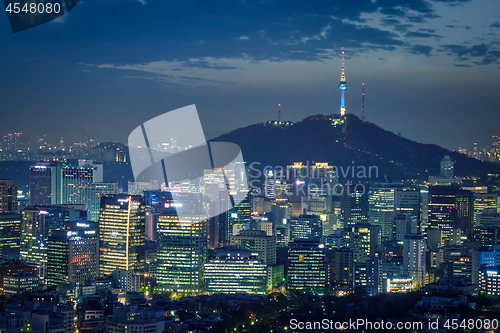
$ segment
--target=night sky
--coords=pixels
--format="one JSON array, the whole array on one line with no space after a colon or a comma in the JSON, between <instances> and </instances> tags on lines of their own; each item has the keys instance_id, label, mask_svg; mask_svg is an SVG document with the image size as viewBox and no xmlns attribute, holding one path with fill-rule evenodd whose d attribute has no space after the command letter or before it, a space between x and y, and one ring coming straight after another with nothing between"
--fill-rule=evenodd
<instances>
[{"instance_id":1,"label":"night sky","mask_svg":"<svg viewBox=\"0 0 500 333\"><path fill-rule=\"evenodd\" d=\"M361 82L365 83L365 105L367 118L381 127L420 142L437 144L452 150L462 146L471 147L473 142L488 146L492 135L500 135L500 0L438 0L248 1L82 0L72 11L55 21L18 33L12 33L6 13L0 14L0 136L10 132L22 132L26 135L50 134L72 136L86 126L97 141L113 140L126 142L129 133L140 124L162 113L191 104L196 104L207 139L242 126L277 118L279 102L283 120L298 121L310 115L339 113L340 95L338 88L341 66L340 52L343 46L346 54L346 112L361 115Z\"/></svg>"}]
</instances>

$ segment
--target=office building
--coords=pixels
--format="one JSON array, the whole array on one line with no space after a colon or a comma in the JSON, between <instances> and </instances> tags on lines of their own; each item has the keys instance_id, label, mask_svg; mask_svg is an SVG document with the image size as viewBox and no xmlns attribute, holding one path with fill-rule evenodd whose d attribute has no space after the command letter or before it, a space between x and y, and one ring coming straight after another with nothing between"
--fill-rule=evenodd
<instances>
[{"instance_id":1,"label":"office building","mask_svg":"<svg viewBox=\"0 0 500 333\"><path fill-rule=\"evenodd\" d=\"M326 285L326 260L324 244L316 240L307 240L299 239L289 243L288 254L288 263L287 286L288 290L298 290L307 291L315 293L324 293Z\"/></svg>"},{"instance_id":2,"label":"office building","mask_svg":"<svg viewBox=\"0 0 500 333\"><path fill-rule=\"evenodd\" d=\"M143 197L130 195L121 194L119 195L103 196L101 199L101 206L99 220L99 238L100 242L99 261L99 276L109 275L118 268L129 270L136 272L140 272L144 269L145 259L145 207Z\"/></svg>"},{"instance_id":3,"label":"office building","mask_svg":"<svg viewBox=\"0 0 500 333\"><path fill-rule=\"evenodd\" d=\"M500 296L500 267L499 266L495 267L491 267L483 268L479 271L479 293L483 295L488 296L496 297Z\"/></svg>"},{"instance_id":4,"label":"office building","mask_svg":"<svg viewBox=\"0 0 500 333\"><path fill-rule=\"evenodd\" d=\"M157 253L157 281L161 291L167 291L182 295L196 295L203 291L203 266L206 261L208 241L208 222L207 215L203 213L200 194L183 193L183 198L174 201L164 201L162 211L159 215L157 225L158 230ZM181 213L179 217L177 212Z\"/></svg>"},{"instance_id":5,"label":"office building","mask_svg":"<svg viewBox=\"0 0 500 333\"><path fill-rule=\"evenodd\" d=\"M21 270L12 275L5 275L3 278L3 293L8 297L16 295L20 295L26 292L30 292L37 291L40 286L40 281L37 275L33 275L27 271Z\"/></svg>"},{"instance_id":6,"label":"office building","mask_svg":"<svg viewBox=\"0 0 500 333\"><path fill-rule=\"evenodd\" d=\"M113 308L113 314L112 319L109 319L106 323L106 332L111 333L121 333L125 332L142 333L165 333L165 311L157 308L141 308L137 305L115 305Z\"/></svg>"},{"instance_id":7,"label":"office building","mask_svg":"<svg viewBox=\"0 0 500 333\"><path fill-rule=\"evenodd\" d=\"M346 186L343 191L341 197L341 224L345 229L358 223L368 223L368 194L364 186L362 187L358 186L357 188L350 184L350 186Z\"/></svg>"},{"instance_id":8,"label":"office building","mask_svg":"<svg viewBox=\"0 0 500 333\"><path fill-rule=\"evenodd\" d=\"M64 230L56 230L52 231L48 238L47 261L47 285L57 285L60 283L67 283L84 284L88 279L99 277L99 249L98 230L97 223L93 222L79 222L80 227L68 228Z\"/></svg>"},{"instance_id":9,"label":"office building","mask_svg":"<svg viewBox=\"0 0 500 333\"><path fill-rule=\"evenodd\" d=\"M474 191L473 195L474 205L473 203L474 209L474 226L479 226L480 224L478 220L478 215L483 215L489 216L493 215L497 213L498 205L498 194L489 193L475 193Z\"/></svg>"},{"instance_id":10,"label":"office building","mask_svg":"<svg viewBox=\"0 0 500 333\"><path fill-rule=\"evenodd\" d=\"M364 262L354 263L354 288L355 292L359 292L362 288L369 296L373 296L382 292L382 261L376 257L368 260Z\"/></svg>"},{"instance_id":11,"label":"office building","mask_svg":"<svg viewBox=\"0 0 500 333\"><path fill-rule=\"evenodd\" d=\"M426 269L426 248L425 239L423 235L417 234L405 234L403 253L403 271L405 275L413 280L415 284L418 288L425 285Z\"/></svg>"},{"instance_id":12,"label":"office building","mask_svg":"<svg viewBox=\"0 0 500 333\"><path fill-rule=\"evenodd\" d=\"M348 245L350 249L357 250L361 253L360 261L364 261L374 256L377 250L377 247L381 245L381 226L375 225L371 225L367 223L361 223L354 226L349 227L346 232L346 238L345 240Z\"/></svg>"},{"instance_id":13,"label":"office building","mask_svg":"<svg viewBox=\"0 0 500 333\"><path fill-rule=\"evenodd\" d=\"M26 271L33 275L37 276L37 265L34 263L27 263L23 260L6 260L1 262L0 263L0 294L3 294L3 280L4 276L11 275L16 275L17 272L22 271Z\"/></svg>"},{"instance_id":14,"label":"office building","mask_svg":"<svg viewBox=\"0 0 500 333\"><path fill-rule=\"evenodd\" d=\"M0 179L0 213L17 213L18 211L17 189L17 185L14 185L13 180Z\"/></svg>"},{"instance_id":15,"label":"office building","mask_svg":"<svg viewBox=\"0 0 500 333\"><path fill-rule=\"evenodd\" d=\"M290 227L290 241L298 240L303 239L313 239L320 240L323 234L322 229L322 221L318 215L310 215L302 214L297 217L290 218L288 223Z\"/></svg>"},{"instance_id":16,"label":"office building","mask_svg":"<svg viewBox=\"0 0 500 333\"><path fill-rule=\"evenodd\" d=\"M232 248L225 249L224 248L215 250L214 256L207 261L204 265L205 292L210 293L226 293L230 294L235 293L265 294L267 290L268 267L261 258L260 253L246 250L230 249Z\"/></svg>"},{"instance_id":17,"label":"office building","mask_svg":"<svg viewBox=\"0 0 500 333\"><path fill-rule=\"evenodd\" d=\"M61 163L52 163L40 162L35 165L30 167L29 171L30 177L30 182L29 186L30 192L30 199L29 204L32 206L62 204L62 182Z\"/></svg>"},{"instance_id":18,"label":"office building","mask_svg":"<svg viewBox=\"0 0 500 333\"><path fill-rule=\"evenodd\" d=\"M403 188L395 190L395 214L405 214L411 216L415 216L417 225L418 228L420 226L421 204L421 192L419 188Z\"/></svg>"},{"instance_id":19,"label":"office building","mask_svg":"<svg viewBox=\"0 0 500 333\"><path fill-rule=\"evenodd\" d=\"M99 218L101 199L102 196L109 195L114 195L119 194L118 187L118 183L106 183L100 182L98 183L93 183L89 186L91 186L91 195L89 209L89 217L90 221L94 221L97 222Z\"/></svg>"},{"instance_id":20,"label":"office building","mask_svg":"<svg viewBox=\"0 0 500 333\"><path fill-rule=\"evenodd\" d=\"M449 157L451 156L446 155L440 163L440 176L444 178L453 178L454 176L454 161Z\"/></svg>"},{"instance_id":21,"label":"office building","mask_svg":"<svg viewBox=\"0 0 500 333\"><path fill-rule=\"evenodd\" d=\"M416 216L403 214L399 213L396 213L393 220L393 240L400 242L404 241L404 236L407 234L414 234L418 232L417 218Z\"/></svg>"},{"instance_id":22,"label":"office building","mask_svg":"<svg viewBox=\"0 0 500 333\"><path fill-rule=\"evenodd\" d=\"M395 211L395 191L402 189L402 184L392 183L378 183L371 187L370 187L368 196L369 212L369 223L373 225L379 225L382 229L382 237L385 239L392 240L393 232L392 224Z\"/></svg>"},{"instance_id":23,"label":"office building","mask_svg":"<svg viewBox=\"0 0 500 333\"><path fill-rule=\"evenodd\" d=\"M138 275L133 272L118 268L112 274L113 282L115 287L118 288L125 289L126 291L139 292L140 290L140 275Z\"/></svg>"},{"instance_id":24,"label":"office building","mask_svg":"<svg viewBox=\"0 0 500 333\"><path fill-rule=\"evenodd\" d=\"M0 258L13 260L20 259L21 230L21 215L16 213L4 213L0 215Z\"/></svg>"},{"instance_id":25,"label":"office building","mask_svg":"<svg viewBox=\"0 0 500 333\"><path fill-rule=\"evenodd\" d=\"M230 244L249 251L257 252L261 253L262 259L267 265L276 265L276 249L277 243L276 236L268 236L265 231L259 230L241 230L239 234L231 236Z\"/></svg>"}]
</instances>

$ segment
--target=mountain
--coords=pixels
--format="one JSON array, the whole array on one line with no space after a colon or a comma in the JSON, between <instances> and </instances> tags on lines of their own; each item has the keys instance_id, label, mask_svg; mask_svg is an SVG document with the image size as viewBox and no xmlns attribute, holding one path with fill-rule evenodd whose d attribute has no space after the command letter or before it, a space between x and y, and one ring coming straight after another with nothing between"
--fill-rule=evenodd
<instances>
[{"instance_id":1,"label":"mountain","mask_svg":"<svg viewBox=\"0 0 500 333\"><path fill-rule=\"evenodd\" d=\"M472 176L484 176L489 173L500 174L500 165L477 160L432 144L422 144L385 130L370 122L363 122L355 115L347 114L343 124L339 115L314 115L292 125L280 125L273 122L261 123L238 129L213 139L214 142L221 141L237 143L242 150L243 156L248 165L254 162L260 162L255 167L262 171L265 166L280 166L284 168L294 162L311 163L318 162L326 162L345 172L349 166L355 166L356 172L373 167L371 179L358 179L363 177L352 177L351 172L343 177L369 182L404 181L413 179L424 180L430 175L439 175L441 161L446 154L455 161L455 175L463 177ZM377 167L378 177L374 176Z\"/></svg>"}]
</instances>

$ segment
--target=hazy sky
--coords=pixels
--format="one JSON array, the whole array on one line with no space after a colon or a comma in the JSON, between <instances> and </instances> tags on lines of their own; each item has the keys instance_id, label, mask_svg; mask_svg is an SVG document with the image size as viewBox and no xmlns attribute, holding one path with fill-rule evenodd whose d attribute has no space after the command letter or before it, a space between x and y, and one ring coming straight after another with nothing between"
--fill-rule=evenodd
<instances>
[{"instance_id":1,"label":"hazy sky","mask_svg":"<svg viewBox=\"0 0 500 333\"><path fill-rule=\"evenodd\" d=\"M366 118L382 127L419 142L434 143L452 149L478 142L485 145L491 141L491 135L500 135L500 69L500 0L424 0L244 1L86 0L58 20L15 34L11 31L6 13L0 14L0 135L20 131L27 135L53 134L70 136L87 126L96 139L126 141L129 133L140 124L162 113L196 103L207 138L242 126L277 118L277 104L281 103L282 119L297 121L314 114L331 114L339 112L340 51L343 46L346 53L346 111L360 116L361 82L365 83Z\"/></svg>"}]
</instances>

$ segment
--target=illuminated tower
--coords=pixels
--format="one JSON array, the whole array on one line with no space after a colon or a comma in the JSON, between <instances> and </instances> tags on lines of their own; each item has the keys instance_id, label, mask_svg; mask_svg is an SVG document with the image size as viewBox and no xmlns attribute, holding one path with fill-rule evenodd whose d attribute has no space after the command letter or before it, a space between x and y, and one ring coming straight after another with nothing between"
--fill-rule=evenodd
<instances>
[{"instance_id":1,"label":"illuminated tower","mask_svg":"<svg viewBox=\"0 0 500 333\"><path fill-rule=\"evenodd\" d=\"M345 116L345 101L344 96L347 85L346 82L344 70L344 51L342 51L342 70L341 77L339 85L339 89L341 92L341 99L340 114L341 116Z\"/></svg>"},{"instance_id":2,"label":"illuminated tower","mask_svg":"<svg viewBox=\"0 0 500 333\"><path fill-rule=\"evenodd\" d=\"M118 268L139 272L144 268L145 244L145 207L143 196L118 194L120 195L101 196L101 206L99 218L99 238L100 242L99 265L99 272L100 276L108 275Z\"/></svg>"}]
</instances>

